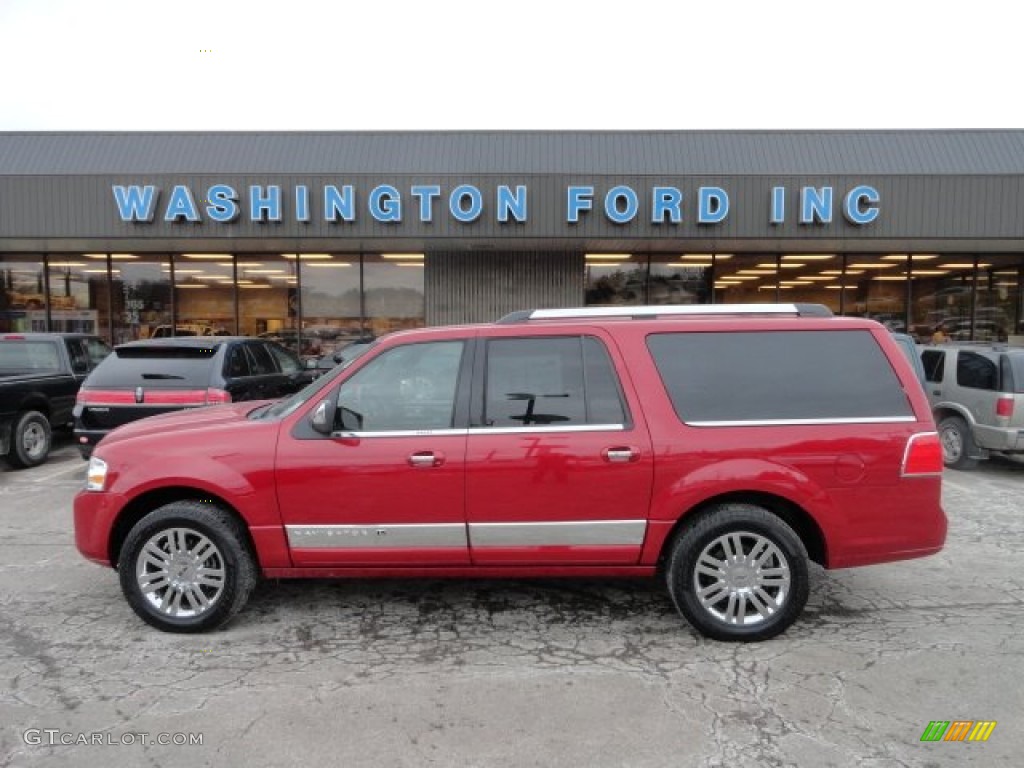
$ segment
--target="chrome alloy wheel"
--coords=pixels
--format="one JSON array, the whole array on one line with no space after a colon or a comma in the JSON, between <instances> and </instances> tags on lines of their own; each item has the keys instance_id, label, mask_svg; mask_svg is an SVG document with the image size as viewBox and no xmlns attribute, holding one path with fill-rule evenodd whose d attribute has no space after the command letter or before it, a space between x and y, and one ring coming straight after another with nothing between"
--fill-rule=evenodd
<instances>
[{"instance_id":1,"label":"chrome alloy wheel","mask_svg":"<svg viewBox=\"0 0 1024 768\"><path fill-rule=\"evenodd\" d=\"M46 431L42 424L35 422L28 424L22 433L21 442L25 452L30 460L38 460L47 450L47 438Z\"/></svg>"},{"instance_id":2,"label":"chrome alloy wheel","mask_svg":"<svg viewBox=\"0 0 1024 768\"><path fill-rule=\"evenodd\" d=\"M136 578L139 590L148 602L160 613L173 618L193 618L201 615L210 609L220 598L225 588L225 564L221 552L208 537L191 528L168 528L160 531L150 538L141 549L136 561Z\"/></svg>"},{"instance_id":3,"label":"chrome alloy wheel","mask_svg":"<svg viewBox=\"0 0 1024 768\"><path fill-rule=\"evenodd\" d=\"M791 576L787 560L781 551L770 539L752 532L734 531L715 538L702 550L693 572L694 591L702 607L717 620L729 625L750 626L763 622L778 612L788 599L791 588Z\"/></svg>"}]
</instances>

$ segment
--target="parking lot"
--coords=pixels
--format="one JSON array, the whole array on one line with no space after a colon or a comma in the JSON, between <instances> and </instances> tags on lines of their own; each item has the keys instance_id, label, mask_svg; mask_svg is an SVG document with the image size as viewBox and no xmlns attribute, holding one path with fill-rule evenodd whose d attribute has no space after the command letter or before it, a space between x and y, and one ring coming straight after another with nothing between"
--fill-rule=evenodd
<instances>
[{"instance_id":1,"label":"parking lot","mask_svg":"<svg viewBox=\"0 0 1024 768\"><path fill-rule=\"evenodd\" d=\"M219 633L195 636L161 634L138 621L121 596L115 573L84 561L74 549L70 500L83 481L85 465L66 441L44 466L15 473L0 462L0 677L0 766L221 765L460 766L990 766L1019 764L1024 742L1024 575L1024 464L996 458L971 472L945 472L944 503L950 522L947 548L930 559L843 571L814 571L808 608L794 629L761 645L724 644L702 639L678 617L661 585L647 582L543 581L270 582L260 585L246 610ZM930 721L997 721L986 743L919 741Z\"/></svg>"}]
</instances>

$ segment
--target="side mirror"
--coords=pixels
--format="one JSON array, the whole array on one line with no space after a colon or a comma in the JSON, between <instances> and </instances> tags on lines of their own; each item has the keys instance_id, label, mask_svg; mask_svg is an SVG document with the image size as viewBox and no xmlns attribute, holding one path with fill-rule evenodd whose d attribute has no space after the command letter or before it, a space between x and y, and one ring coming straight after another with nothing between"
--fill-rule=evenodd
<instances>
[{"instance_id":1,"label":"side mirror","mask_svg":"<svg viewBox=\"0 0 1024 768\"><path fill-rule=\"evenodd\" d=\"M345 360L341 351L337 351L332 354L332 359L336 364L340 364Z\"/></svg>"},{"instance_id":2,"label":"side mirror","mask_svg":"<svg viewBox=\"0 0 1024 768\"><path fill-rule=\"evenodd\" d=\"M332 434L335 411L334 403L332 398L326 398L319 403L314 410L310 420L310 425L313 430L321 434L326 435Z\"/></svg>"}]
</instances>

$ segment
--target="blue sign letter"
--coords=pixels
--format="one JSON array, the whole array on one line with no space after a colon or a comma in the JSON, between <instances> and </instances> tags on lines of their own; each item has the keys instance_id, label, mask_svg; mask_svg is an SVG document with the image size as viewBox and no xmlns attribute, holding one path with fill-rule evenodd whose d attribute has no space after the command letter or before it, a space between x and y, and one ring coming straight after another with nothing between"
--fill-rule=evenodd
<instances>
[{"instance_id":1,"label":"blue sign letter","mask_svg":"<svg viewBox=\"0 0 1024 768\"><path fill-rule=\"evenodd\" d=\"M410 187L411 196L419 198L419 218L421 222L426 223L432 222L432 209L433 199L439 197L441 193L441 188L437 185L418 185Z\"/></svg>"},{"instance_id":2,"label":"blue sign letter","mask_svg":"<svg viewBox=\"0 0 1024 768\"><path fill-rule=\"evenodd\" d=\"M652 189L653 201L651 222L655 224L664 223L666 214L667 214L671 223L677 224L682 221L681 207L682 201L682 193L678 188L657 186Z\"/></svg>"},{"instance_id":3,"label":"blue sign letter","mask_svg":"<svg viewBox=\"0 0 1024 768\"><path fill-rule=\"evenodd\" d=\"M173 222L182 217L191 222L198 222L200 218L188 187L183 185L176 185L170 195L164 218L165 222Z\"/></svg>"},{"instance_id":4,"label":"blue sign letter","mask_svg":"<svg viewBox=\"0 0 1024 768\"><path fill-rule=\"evenodd\" d=\"M700 187L698 191L699 195L698 216L698 224L712 224L721 222L727 217L729 210L729 201L728 194L722 189L718 187Z\"/></svg>"},{"instance_id":5,"label":"blue sign letter","mask_svg":"<svg viewBox=\"0 0 1024 768\"><path fill-rule=\"evenodd\" d=\"M211 220L223 223L232 221L239 216L238 195L235 189L228 185L218 184L210 187L207 192L208 203L206 207L207 214Z\"/></svg>"},{"instance_id":6,"label":"blue sign letter","mask_svg":"<svg viewBox=\"0 0 1024 768\"><path fill-rule=\"evenodd\" d=\"M369 207L372 217L376 220L382 222L401 222L401 199L399 191L395 187L388 185L379 185L371 191L369 199Z\"/></svg>"},{"instance_id":7,"label":"blue sign letter","mask_svg":"<svg viewBox=\"0 0 1024 768\"><path fill-rule=\"evenodd\" d=\"M351 185L343 186L340 192L334 185L325 185L324 190L324 220L330 222L337 221L339 217L344 221L351 222L355 220L354 189Z\"/></svg>"},{"instance_id":8,"label":"blue sign letter","mask_svg":"<svg viewBox=\"0 0 1024 768\"><path fill-rule=\"evenodd\" d=\"M156 186L148 185L141 188L135 185L127 187L114 185L112 190L119 212L120 217L123 222L136 221L144 221L149 222L153 220Z\"/></svg>"},{"instance_id":9,"label":"blue sign letter","mask_svg":"<svg viewBox=\"0 0 1024 768\"><path fill-rule=\"evenodd\" d=\"M302 222L309 222L310 218L309 209L309 200L308 187L304 185L297 185L295 188L295 216L297 221Z\"/></svg>"},{"instance_id":10,"label":"blue sign letter","mask_svg":"<svg viewBox=\"0 0 1024 768\"><path fill-rule=\"evenodd\" d=\"M801 205L800 224L812 224L818 222L827 224L832 222L832 187L827 186L818 189L811 187L803 187L801 191Z\"/></svg>"},{"instance_id":11,"label":"blue sign letter","mask_svg":"<svg viewBox=\"0 0 1024 768\"><path fill-rule=\"evenodd\" d=\"M474 221L481 215L483 204L481 191L473 185L460 185L453 190L450 196L449 205L452 216L459 221L466 223ZM467 199L469 200L469 209L465 208L462 202Z\"/></svg>"},{"instance_id":12,"label":"blue sign letter","mask_svg":"<svg viewBox=\"0 0 1024 768\"><path fill-rule=\"evenodd\" d=\"M273 222L280 222L282 217L281 212L280 186L276 185L267 185L265 196L261 186L252 184L249 188L250 202L250 220L256 222L268 221Z\"/></svg>"},{"instance_id":13,"label":"blue sign letter","mask_svg":"<svg viewBox=\"0 0 1024 768\"><path fill-rule=\"evenodd\" d=\"M606 195L604 206L606 215L613 223L624 224L632 220L636 215L638 208L638 199L634 190L627 186L622 185L611 188ZM624 207L620 207L620 201L624 201Z\"/></svg>"},{"instance_id":14,"label":"blue sign letter","mask_svg":"<svg viewBox=\"0 0 1024 768\"><path fill-rule=\"evenodd\" d=\"M527 187L522 185L516 187L514 195L509 186L499 185L497 189L497 220L502 223L507 223L510 215L518 222L527 222Z\"/></svg>"},{"instance_id":15,"label":"blue sign letter","mask_svg":"<svg viewBox=\"0 0 1024 768\"><path fill-rule=\"evenodd\" d=\"M592 186L568 186L568 200L567 223L578 223L580 211L592 210L592 200L594 189Z\"/></svg>"},{"instance_id":16,"label":"blue sign letter","mask_svg":"<svg viewBox=\"0 0 1024 768\"><path fill-rule=\"evenodd\" d=\"M877 206L880 200L879 192L871 186L862 185L855 188L848 193L844 201L844 214L849 222L856 225L862 225L870 223L878 217L879 213Z\"/></svg>"},{"instance_id":17,"label":"blue sign letter","mask_svg":"<svg viewBox=\"0 0 1024 768\"><path fill-rule=\"evenodd\" d=\"M772 188L772 199L770 223L773 225L779 225L785 223L785 188L776 186Z\"/></svg>"}]
</instances>

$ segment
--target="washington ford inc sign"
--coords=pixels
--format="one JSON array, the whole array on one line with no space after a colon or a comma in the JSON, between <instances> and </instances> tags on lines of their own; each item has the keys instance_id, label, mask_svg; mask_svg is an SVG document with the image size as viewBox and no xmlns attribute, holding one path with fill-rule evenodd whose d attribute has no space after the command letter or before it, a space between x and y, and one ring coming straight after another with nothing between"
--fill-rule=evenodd
<instances>
[{"instance_id":1,"label":"washington ford inc sign","mask_svg":"<svg viewBox=\"0 0 1024 768\"><path fill-rule=\"evenodd\" d=\"M156 185L112 185L113 197L122 222L148 223L157 218L168 223L208 221L227 224L245 216L250 222L283 222L286 210L293 221L355 222L365 215L383 224L400 224L408 218L431 224L443 216L468 225L487 215L499 223L528 222L530 206L528 186L499 185L486 193L472 184L460 184L447 191L437 184L416 184L403 189L391 184L380 184L363 191L352 185L323 185L317 189L306 185L250 185L243 193L229 184L218 183L194 192L188 185L175 185L166 194ZM586 185L567 185L562 201L565 223L575 224L590 216L603 216L614 224L626 225L641 217L653 224L681 224L685 217L705 226L725 222L730 212L729 192L719 186L700 186L686 194L676 186L649 186L642 197L635 188L621 184L602 191ZM806 225L831 223L838 211L851 225L867 225L879 216L880 193L873 187L860 184L847 191L837 191L831 186L804 186L792 191L783 186L771 187L764 204L769 223L777 225L793 220Z\"/></svg>"}]
</instances>

